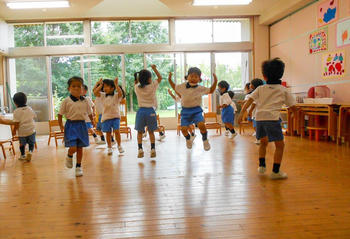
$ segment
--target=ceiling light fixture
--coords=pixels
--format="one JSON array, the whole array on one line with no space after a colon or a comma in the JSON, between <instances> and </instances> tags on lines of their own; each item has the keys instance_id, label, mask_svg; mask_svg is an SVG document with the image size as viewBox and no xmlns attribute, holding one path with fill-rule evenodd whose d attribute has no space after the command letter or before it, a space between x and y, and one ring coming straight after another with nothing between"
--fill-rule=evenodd
<instances>
[{"instance_id":1,"label":"ceiling light fixture","mask_svg":"<svg viewBox=\"0 0 350 239\"><path fill-rule=\"evenodd\" d=\"M6 3L7 7L11 9L37 9L56 8L66 8L70 6L68 1L64 0L65 1L46 1L20 2L10 2Z\"/></svg>"},{"instance_id":2,"label":"ceiling light fixture","mask_svg":"<svg viewBox=\"0 0 350 239\"><path fill-rule=\"evenodd\" d=\"M228 5L247 5L251 3L253 1L251 0L193 0L192 6L211 6Z\"/></svg>"}]
</instances>

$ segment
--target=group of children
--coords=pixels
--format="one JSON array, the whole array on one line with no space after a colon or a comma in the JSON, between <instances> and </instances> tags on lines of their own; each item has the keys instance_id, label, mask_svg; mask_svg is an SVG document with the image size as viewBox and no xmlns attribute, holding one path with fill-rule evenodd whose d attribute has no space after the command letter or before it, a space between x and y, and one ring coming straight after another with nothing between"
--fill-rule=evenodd
<instances>
[{"instance_id":1,"label":"group of children","mask_svg":"<svg viewBox=\"0 0 350 239\"><path fill-rule=\"evenodd\" d=\"M76 176L83 176L82 166L83 148L89 146L89 131L93 136L96 143L101 144L107 141L108 155L113 154L112 145L114 140L113 134L117 142L119 152L123 154L124 150L121 145L120 130L120 103L125 98L125 94L116 77L114 81L109 79L99 80L92 91L96 97L95 103L86 95L87 89L82 78L78 77L73 77L68 80L68 90L70 94L62 103L58 115L59 126L64 135L64 143L68 150L65 164L67 168L73 168L73 155L76 154ZM238 123L242 122L243 113L249 108L249 115L253 120L257 138L260 142L259 153L259 165L258 172L263 174L266 170L265 157L268 142L275 142L276 148L274 158L273 171L270 178L277 179L287 178L287 175L279 170L283 154L284 144L279 111L283 105L293 106L296 102L289 92L281 84L281 80L284 70L284 64L279 58L263 62L262 69L266 85L259 79L252 80L249 94L238 118ZM217 76L213 74L213 85L209 88L200 85L202 72L199 68L193 67L188 70L184 83L177 85L172 81L172 76L170 72L168 79L171 88L175 91L175 95L169 90L173 98L181 102L181 131L186 140L186 147L191 150L195 137L193 125L198 127L202 136L203 147L206 152L211 148L208 138L208 134L203 117L202 96L214 93L217 85L220 96L220 102L219 107L222 111L222 120L227 131L227 135L232 139L237 135L234 129L234 114L237 109L232 102L233 92L229 90L229 85L225 80L218 83ZM135 73L135 83L134 88L139 106L136 116L135 130L137 130L138 158L144 158L142 140L146 126L151 142L151 158L156 158L155 139L154 133L158 128L156 110L156 92L162 78L155 65L152 65L152 69L157 76L157 80L152 80L152 73L145 69ZM21 159L30 161L35 142L35 131L34 120L35 114L31 108L25 105L27 100L25 94L18 92L13 98L17 108L14 112L14 121L0 119L0 123L15 124L14 130L18 129L18 133L20 140ZM98 124L94 124L94 106L98 115ZM29 153L25 155L25 145L29 144ZM99 140L96 133L93 129L94 125L102 140ZM63 126L63 117L67 119ZM106 132L106 138L102 134Z\"/></svg>"}]
</instances>

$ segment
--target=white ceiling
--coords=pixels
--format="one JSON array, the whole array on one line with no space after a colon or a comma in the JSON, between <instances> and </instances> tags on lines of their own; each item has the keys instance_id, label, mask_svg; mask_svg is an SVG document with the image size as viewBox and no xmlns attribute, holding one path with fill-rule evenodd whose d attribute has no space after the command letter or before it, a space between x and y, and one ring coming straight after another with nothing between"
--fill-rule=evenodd
<instances>
[{"instance_id":1,"label":"white ceiling","mask_svg":"<svg viewBox=\"0 0 350 239\"><path fill-rule=\"evenodd\" d=\"M24 0L0 0L0 19L11 21L53 19L92 18L114 18L171 17L193 17L220 16L224 17L229 16L249 16L265 14L271 15L270 9L274 6L274 13L284 6L297 6L306 4L314 0L254 0L251 4L243 6L219 6L197 7L192 6L192 0L69 0L71 8L37 10L12 10L6 7L6 2L21 1ZM279 14L272 14L277 16Z\"/></svg>"}]
</instances>

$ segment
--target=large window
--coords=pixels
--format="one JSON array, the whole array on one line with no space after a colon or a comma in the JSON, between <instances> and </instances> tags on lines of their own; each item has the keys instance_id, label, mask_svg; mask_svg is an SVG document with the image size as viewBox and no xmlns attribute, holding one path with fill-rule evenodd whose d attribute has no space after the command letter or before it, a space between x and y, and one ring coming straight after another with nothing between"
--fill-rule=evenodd
<instances>
[{"instance_id":1,"label":"large window","mask_svg":"<svg viewBox=\"0 0 350 239\"><path fill-rule=\"evenodd\" d=\"M10 84L10 88L11 98L17 92L24 92L27 96L27 104L34 110L37 115L37 121L49 121L48 92L48 86L46 62L46 57L31 57L29 58L21 58L9 59ZM13 109L15 107L11 99Z\"/></svg>"},{"instance_id":2,"label":"large window","mask_svg":"<svg viewBox=\"0 0 350 239\"><path fill-rule=\"evenodd\" d=\"M10 33L9 46L12 47L29 47L44 46L44 24L22 24L20 25L13 25L9 27Z\"/></svg>"},{"instance_id":3,"label":"large window","mask_svg":"<svg viewBox=\"0 0 350 239\"><path fill-rule=\"evenodd\" d=\"M176 43L202 43L225 42L233 42L250 41L250 23L249 19L204 19L200 20L175 20L175 27Z\"/></svg>"},{"instance_id":4,"label":"large window","mask_svg":"<svg viewBox=\"0 0 350 239\"><path fill-rule=\"evenodd\" d=\"M224 80L229 83L232 90L237 90L242 89L245 82L248 82L249 78L248 57L248 53L242 53L238 52L236 53L215 53L216 73L219 80Z\"/></svg>"},{"instance_id":5,"label":"large window","mask_svg":"<svg viewBox=\"0 0 350 239\"><path fill-rule=\"evenodd\" d=\"M169 37L168 20L151 20L149 21L97 21L91 22L91 26L92 44L96 45L107 44L154 44L169 43Z\"/></svg>"},{"instance_id":6,"label":"large window","mask_svg":"<svg viewBox=\"0 0 350 239\"><path fill-rule=\"evenodd\" d=\"M61 103L63 99L69 96L68 87L67 83L68 79L74 76L82 76L81 71L81 56L61 56L59 57L51 57L51 61L52 83L53 103L55 111L55 115L57 115Z\"/></svg>"}]
</instances>

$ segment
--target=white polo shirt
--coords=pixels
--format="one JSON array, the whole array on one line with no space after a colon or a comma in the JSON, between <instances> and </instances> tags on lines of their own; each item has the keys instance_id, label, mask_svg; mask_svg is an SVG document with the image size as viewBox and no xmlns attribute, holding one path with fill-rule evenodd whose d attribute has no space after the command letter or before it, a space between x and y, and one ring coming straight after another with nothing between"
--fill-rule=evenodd
<instances>
[{"instance_id":1,"label":"white polo shirt","mask_svg":"<svg viewBox=\"0 0 350 239\"><path fill-rule=\"evenodd\" d=\"M100 93L100 97L99 97L103 103L103 110L102 115L101 122L103 122L107 120L116 118L120 118L120 103L122 99L122 97L118 97L118 93L114 93L113 97L112 95L105 96L107 95L104 93Z\"/></svg>"},{"instance_id":2,"label":"white polo shirt","mask_svg":"<svg viewBox=\"0 0 350 239\"><path fill-rule=\"evenodd\" d=\"M221 106L225 104L226 105L231 105L232 101L232 100L228 93L223 93L225 94L220 95L219 101Z\"/></svg>"},{"instance_id":3,"label":"white polo shirt","mask_svg":"<svg viewBox=\"0 0 350 239\"><path fill-rule=\"evenodd\" d=\"M202 96L210 93L210 89L203 86L198 85L197 87L193 87L189 88L186 87L187 83L187 82L178 85L176 85L175 90L176 91L181 95L181 103L182 107L191 108L199 106L203 105L202 104Z\"/></svg>"},{"instance_id":4,"label":"white polo shirt","mask_svg":"<svg viewBox=\"0 0 350 239\"><path fill-rule=\"evenodd\" d=\"M80 120L85 121L87 115L92 115L92 109L89 104L87 100L85 98L82 100L78 99L77 101L73 101L69 95L66 99L64 99L62 103L58 114L63 115L65 115L68 120Z\"/></svg>"},{"instance_id":5,"label":"white polo shirt","mask_svg":"<svg viewBox=\"0 0 350 239\"><path fill-rule=\"evenodd\" d=\"M96 97L95 101L95 105L96 113L99 115L103 113L103 103L101 99L101 97ZM102 91L101 93L103 93Z\"/></svg>"},{"instance_id":6,"label":"white polo shirt","mask_svg":"<svg viewBox=\"0 0 350 239\"><path fill-rule=\"evenodd\" d=\"M23 107L20 107L14 110L13 115L13 121L19 123L18 134L19 137L26 137L31 135L36 132L35 131L35 124L34 119L36 116L35 112L33 111L31 107L27 106Z\"/></svg>"},{"instance_id":7,"label":"white polo shirt","mask_svg":"<svg viewBox=\"0 0 350 239\"><path fill-rule=\"evenodd\" d=\"M236 105L234 101L232 99L231 101L231 105L234 110L234 112L237 112L238 110Z\"/></svg>"},{"instance_id":8,"label":"white polo shirt","mask_svg":"<svg viewBox=\"0 0 350 239\"><path fill-rule=\"evenodd\" d=\"M93 112L94 103L93 103L92 99L88 96L85 97L85 98L87 101L91 109L91 112ZM86 115L85 122L90 123L88 122L92 122L91 121L88 115Z\"/></svg>"},{"instance_id":9,"label":"white polo shirt","mask_svg":"<svg viewBox=\"0 0 350 239\"><path fill-rule=\"evenodd\" d=\"M250 94L250 98L252 98L256 104L256 108L255 117L257 121L274 121L279 120L280 116L280 111L283 105L285 105L288 107L292 106L296 104L296 102L292 95L288 91L288 89L283 86L279 84L273 85L275 84L265 84L267 85L260 86L252 93Z\"/></svg>"},{"instance_id":10,"label":"white polo shirt","mask_svg":"<svg viewBox=\"0 0 350 239\"><path fill-rule=\"evenodd\" d=\"M153 107L157 107L156 90L158 89L159 85L158 81L156 80L154 81L151 82L153 83L144 86L143 88L139 87L139 84L135 85L134 91L135 91L138 101L139 108L140 107L149 108Z\"/></svg>"}]
</instances>

